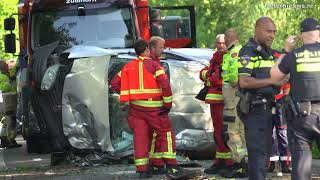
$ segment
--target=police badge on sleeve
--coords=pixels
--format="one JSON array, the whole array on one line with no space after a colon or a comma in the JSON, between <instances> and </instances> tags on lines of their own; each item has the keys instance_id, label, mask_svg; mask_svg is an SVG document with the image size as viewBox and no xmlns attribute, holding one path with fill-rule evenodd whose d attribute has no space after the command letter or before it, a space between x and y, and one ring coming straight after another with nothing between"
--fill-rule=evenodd
<instances>
[{"instance_id":1,"label":"police badge on sleeve","mask_svg":"<svg viewBox=\"0 0 320 180\"><path fill-rule=\"evenodd\" d=\"M239 62L240 60L241 65L244 67L245 67L250 63L251 59L249 56L245 55L243 56L241 56Z\"/></svg>"}]
</instances>

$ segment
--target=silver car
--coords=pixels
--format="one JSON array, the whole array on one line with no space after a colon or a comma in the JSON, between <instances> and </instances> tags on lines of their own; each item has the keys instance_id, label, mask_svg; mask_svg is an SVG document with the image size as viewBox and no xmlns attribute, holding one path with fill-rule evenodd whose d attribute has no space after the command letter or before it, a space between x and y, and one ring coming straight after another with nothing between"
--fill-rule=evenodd
<instances>
[{"instance_id":1,"label":"silver car","mask_svg":"<svg viewBox=\"0 0 320 180\"><path fill-rule=\"evenodd\" d=\"M87 46L74 47L66 51L68 60L73 61L70 71L66 75L64 79L62 94L62 117L63 131L69 142L74 148L81 149L99 149L104 152L117 152L122 149L122 150L132 142L132 135L127 123L127 116L128 104L119 102L119 95L113 92L109 87L109 83L115 74L127 63L136 57L132 49L110 50ZM208 64L212 56L213 51L209 49L192 49L180 48L182 49L166 49L162 55L161 63L170 79L171 85L173 92L173 107L169 115L176 133L177 149L184 150L204 150L213 146L213 142L212 133L213 129L210 114L209 106L203 102L194 98L204 85L199 78L199 71ZM55 77L61 65L54 65L47 69L42 82L41 87L43 91L50 91L55 81Z\"/></svg>"}]
</instances>

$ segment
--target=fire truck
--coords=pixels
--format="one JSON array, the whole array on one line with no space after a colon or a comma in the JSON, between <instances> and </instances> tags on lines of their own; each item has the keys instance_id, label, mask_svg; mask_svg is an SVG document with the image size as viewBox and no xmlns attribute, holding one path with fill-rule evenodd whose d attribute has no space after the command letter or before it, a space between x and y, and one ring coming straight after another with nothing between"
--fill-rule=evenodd
<instances>
[{"instance_id":1,"label":"fire truck","mask_svg":"<svg viewBox=\"0 0 320 180\"><path fill-rule=\"evenodd\" d=\"M119 97L111 92L108 84L113 75L126 63L135 58L132 47L135 40L142 38L148 41L152 35L158 35L166 39L166 47L179 48L175 51L167 49L164 59L170 59L175 61L162 62L172 80L176 77L178 70L187 79L188 83L182 82L187 90L182 91L174 87L174 92L180 93L177 97L183 97L183 101L191 101L193 111L180 105L174 106L172 115L176 112L176 119L183 118L189 119L190 123L186 123L189 128L202 129L212 129L208 107L196 102L193 97L201 87L201 83L196 79L198 71L208 62L213 52L209 50L200 50L197 57L184 57L181 48L196 47L195 22L195 15L193 6L169 7L150 7L147 0L20 0L18 7L18 14L12 14L18 16L19 40L20 45L19 64L21 119L23 123L23 133L28 145L28 152L64 152L74 148L79 149L92 149L110 153L116 149L112 141L126 130L126 123L121 124L119 119L125 120L125 114L127 105L121 105L117 102ZM15 28L15 19L11 17L5 20L4 24L5 30L12 31L4 37L6 52L15 54L16 50L16 35L12 32ZM189 49L185 52L193 52L193 49ZM186 128L181 126L180 131ZM176 123L178 129L181 125ZM186 87L191 85L195 88ZM198 122L199 118L204 120Z\"/></svg>"}]
</instances>

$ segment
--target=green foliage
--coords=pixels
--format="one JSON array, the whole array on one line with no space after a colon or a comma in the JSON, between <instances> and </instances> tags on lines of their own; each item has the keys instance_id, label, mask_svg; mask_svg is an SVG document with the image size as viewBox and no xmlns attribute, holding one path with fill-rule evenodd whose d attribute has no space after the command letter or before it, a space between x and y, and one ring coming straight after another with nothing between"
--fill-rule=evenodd
<instances>
[{"instance_id":1,"label":"green foliage","mask_svg":"<svg viewBox=\"0 0 320 180\"><path fill-rule=\"evenodd\" d=\"M9 31L5 31L3 25L4 19L10 17L11 14L13 13L17 13L17 6L18 0L0 0L0 58L9 59L13 58L13 56L4 52L4 47L3 38L5 34L9 33ZM16 30L13 32L16 33L17 38L18 36L18 32L17 21L16 22ZM17 19L17 16L13 16L16 18Z\"/></svg>"},{"instance_id":2,"label":"green foliage","mask_svg":"<svg viewBox=\"0 0 320 180\"><path fill-rule=\"evenodd\" d=\"M320 159L320 150L315 142L314 142L312 146L312 153L313 159ZM320 147L320 144L319 145Z\"/></svg>"},{"instance_id":3,"label":"green foliage","mask_svg":"<svg viewBox=\"0 0 320 180\"><path fill-rule=\"evenodd\" d=\"M279 49L283 48L284 41L288 35L299 33L299 24L305 17L313 17L320 20L320 0L291 0L293 1L281 0L266 1L260 0L174 0L164 0L160 1L154 0L150 0L150 6L161 6L194 5L196 10L197 39L199 47L212 47L216 35L223 32L230 27L236 28L239 33L241 43L244 44L248 39L248 38L253 36L255 21L262 16L267 16L273 19L277 27L277 35L273 45L274 48ZM283 5L288 5L285 7L281 6Z\"/></svg>"},{"instance_id":4,"label":"green foliage","mask_svg":"<svg viewBox=\"0 0 320 180\"><path fill-rule=\"evenodd\" d=\"M169 6L194 5L196 10L197 41L199 47L213 47L214 40L216 35L223 32L228 28L235 27L239 33L241 43L244 44L253 34L255 21L262 16L268 16L273 19L278 28L277 36L274 42L273 47L277 49L282 49L283 43L287 36L291 34L295 34L299 33L299 22L307 17L314 17L320 20L320 0L290 0L292 1L282 0L265 1L261 0L160 0L149 0L151 6ZM18 0L0 0L0 57L7 59L13 56L4 53L3 36L6 33L3 29L3 20L8 17L13 13L16 13ZM279 7L282 5L294 6L296 7ZM17 27L15 32L17 35Z\"/></svg>"}]
</instances>

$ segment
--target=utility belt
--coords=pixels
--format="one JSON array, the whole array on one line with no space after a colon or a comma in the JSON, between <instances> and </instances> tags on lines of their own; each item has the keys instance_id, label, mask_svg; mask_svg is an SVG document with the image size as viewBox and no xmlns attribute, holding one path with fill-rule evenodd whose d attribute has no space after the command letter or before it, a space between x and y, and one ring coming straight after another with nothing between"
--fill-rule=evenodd
<instances>
[{"instance_id":1,"label":"utility belt","mask_svg":"<svg viewBox=\"0 0 320 180\"><path fill-rule=\"evenodd\" d=\"M261 106L266 110L275 106L275 102L272 96L267 96L260 94L256 94L248 92L243 93L239 91L237 91L236 94L239 98L240 96L240 100L237 106L238 113L240 117L249 113L252 108L254 107Z\"/></svg>"},{"instance_id":2,"label":"utility belt","mask_svg":"<svg viewBox=\"0 0 320 180\"><path fill-rule=\"evenodd\" d=\"M286 96L285 100L286 106L286 107L290 109L294 116L295 117L299 117L308 116L313 112L320 110L320 100L314 101L306 101L296 102L290 97L292 96ZM317 105L319 105L319 107L312 106L316 104Z\"/></svg>"},{"instance_id":3,"label":"utility belt","mask_svg":"<svg viewBox=\"0 0 320 180\"><path fill-rule=\"evenodd\" d=\"M270 97L265 97L257 96L251 101L250 105L253 107L254 106L260 105L264 105L265 108L270 107L275 107L275 103L274 99Z\"/></svg>"}]
</instances>

